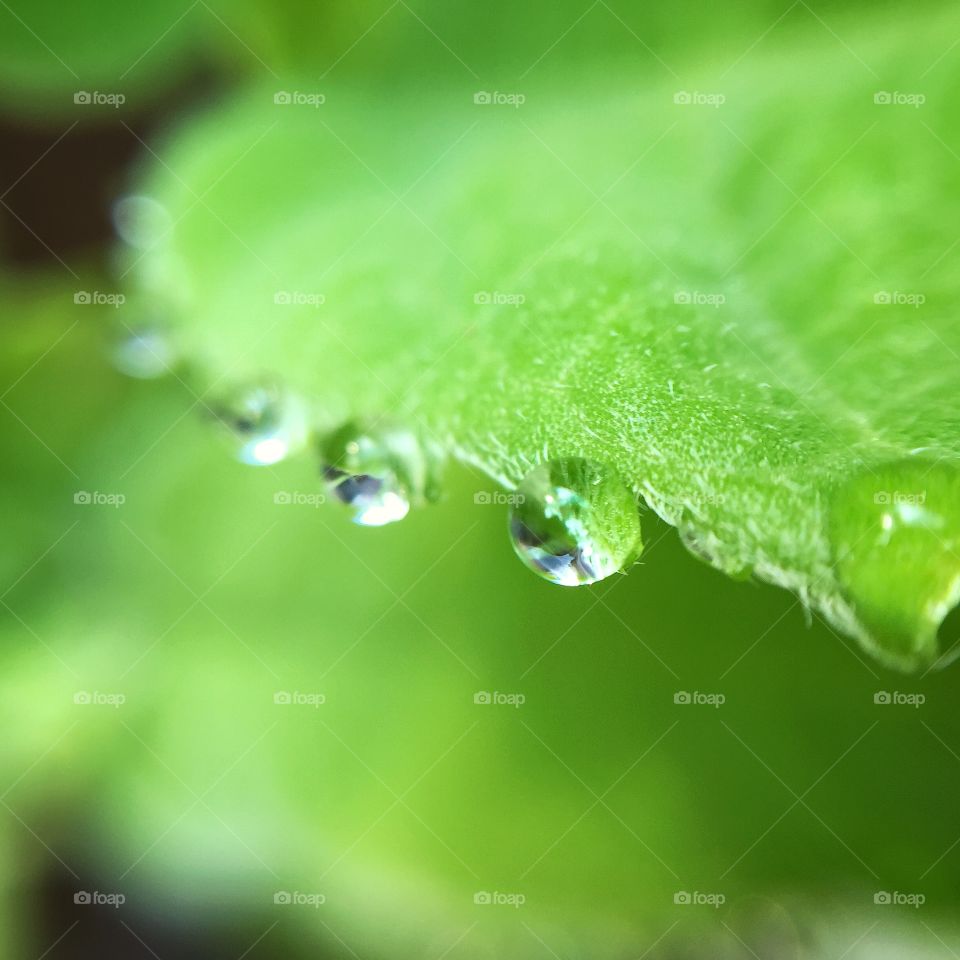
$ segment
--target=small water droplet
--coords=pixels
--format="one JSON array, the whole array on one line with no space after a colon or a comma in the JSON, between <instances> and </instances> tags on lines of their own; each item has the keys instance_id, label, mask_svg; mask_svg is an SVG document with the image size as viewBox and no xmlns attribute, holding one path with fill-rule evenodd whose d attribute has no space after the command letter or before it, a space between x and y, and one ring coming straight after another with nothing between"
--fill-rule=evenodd
<instances>
[{"instance_id":1,"label":"small water droplet","mask_svg":"<svg viewBox=\"0 0 960 960\"><path fill-rule=\"evenodd\" d=\"M130 377L141 379L153 379L167 374L175 365L177 357L171 341L166 331L158 326L144 325L137 327L124 329L114 343L111 355L113 364L118 371Z\"/></svg>"},{"instance_id":2,"label":"small water droplet","mask_svg":"<svg viewBox=\"0 0 960 960\"><path fill-rule=\"evenodd\" d=\"M382 423L366 425L349 422L325 440L321 447L322 474L329 493L352 510L352 521L361 526L381 526L403 519L413 506L437 499L437 480L438 458L412 431Z\"/></svg>"},{"instance_id":3,"label":"small water droplet","mask_svg":"<svg viewBox=\"0 0 960 960\"><path fill-rule=\"evenodd\" d=\"M208 406L214 417L224 429L236 456L243 463L257 466L272 465L303 448L308 438L308 420L305 406L300 400L270 382L233 388Z\"/></svg>"},{"instance_id":4,"label":"small water droplet","mask_svg":"<svg viewBox=\"0 0 960 960\"><path fill-rule=\"evenodd\" d=\"M516 553L529 568L545 579L564 586L579 586L596 582L618 572L638 558L642 549L639 515L635 497L612 470L584 458L566 458L547 462L533 469L519 485L509 514L509 530Z\"/></svg>"},{"instance_id":5,"label":"small water droplet","mask_svg":"<svg viewBox=\"0 0 960 960\"><path fill-rule=\"evenodd\" d=\"M161 242L172 230L172 220L166 208L151 197L143 195L130 195L120 199L114 204L112 213L114 226L119 237L127 244L139 250L149 250Z\"/></svg>"}]
</instances>

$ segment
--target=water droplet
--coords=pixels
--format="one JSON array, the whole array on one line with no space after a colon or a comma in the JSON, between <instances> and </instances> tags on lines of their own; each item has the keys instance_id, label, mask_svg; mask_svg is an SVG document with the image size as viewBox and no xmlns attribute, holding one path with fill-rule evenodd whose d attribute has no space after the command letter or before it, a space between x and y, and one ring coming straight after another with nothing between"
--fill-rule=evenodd
<instances>
[{"instance_id":1,"label":"water droplet","mask_svg":"<svg viewBox=\"0 0 960 960\"><path fill-rule=\"evenodd\" d=\"M209 408L217 422L225 429L237 458L245 463L258 466L274 464L305 447L308 436L308 421L306 409L302 402L272 383L259 383L253 385L235 388L210 404Z\"/></svg>"},{"instance_id":2,"label":"water droplet","mask_svg":"<svg viewBox=\"0 0 960 960\"><path fill-rule=\"evenodd\" d=\"M363 425L348 423L325 440L321 448L322 474L330 494L352 509L352 521L363 526L380 526L403 519L412 506L437 499L437 479L438 457L411 431L390 425L379 424Z\"/></svg>"},{"instance_id":3,"label":"water droplet","mask_svg":"<svg viewBox=\"0 0 960 960\"><path fill-rule=\"evenodd\" d=\"M113 223L119 237L127 244L139 250L148 250L154 247L167 237L172 228L172 220L166 208L151 197L142 195L131 195L119 199L113 206Z\"/></svg>"},{"instance_id":4,"label":"water droplet","mask_svg":"<svg viewBox=\"0 0 960 960\"><path fill-rule=\"evenodd\" d=\"M167 374L175 365L177 357L169 336L161 327L150 325L144 325L133 328L124 328L115 343L111 355L114 366L120 372L128 376L140 379L153 379Z\"/></svg>"},{"instance_id":5,"label":"water droplet","mask_svg":"<svg viewBox=\"0 0 960 960\"><path fill-rule=\"evenodd\" d=\"M960 470L948 463L913 458L886 463L862 471L833 492L829 507L830 540L834 569L867 644L889 665L911 670L935 662L939 652L937 630L949 611L960 602Z\"/></svg>"},{"instance_id":6,"label":"water droplet","mask_svg":"<svg viewBox=\"0 0 960 960\"><path fill-rule=\"evenodd\" d=\"M565 586L578 586L593 583L618 572L638 558L642 549L639 514L634 496L613 471L591 461L580 458L567 458L550 461L532 470L519 485L509 515L509 530L516 553L528 567L543 578Z\"/></svg>"}]
</instances>

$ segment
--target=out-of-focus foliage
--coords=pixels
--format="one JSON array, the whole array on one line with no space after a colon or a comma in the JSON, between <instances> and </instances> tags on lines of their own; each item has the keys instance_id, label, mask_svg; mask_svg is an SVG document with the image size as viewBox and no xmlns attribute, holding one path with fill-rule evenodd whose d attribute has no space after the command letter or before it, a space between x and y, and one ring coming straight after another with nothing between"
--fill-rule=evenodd
<instances>
[{"instance_id":1,"label":"out-of-focus foliage","mask_svg":"<svg viewBox=\"0 0 960 960\"><path fill-rule=\"evenodd\" d=\"M91 0L82 4L64 4L56 0L6 0L0 12L0 96L5 109L35 122L56 124L79 116L108 123L149 107L158 96L180 86L185 96L200 71L265 79L281 87L292 75L325 84L343 82L394 93L399 85L430 86L480 83L494 87L533 77L569 80L571 70L602 62L622 84L650 76L678 76L676 65L692 69L691 50L726 50L733 60L771 27L835 16L848 5L834 0L813 10L801 3L785 10L775 0L756 0L733 16L691 0L636 9L606 0L585 4L564 0L520 6L501 0L482 5L452 5L441 0L375 0L369 3L319 3L314 0L143 0L135 5L117 0ZM119 107L113 102L73 101L76 93L123 97Z\"/></svg>"}]
</instances>

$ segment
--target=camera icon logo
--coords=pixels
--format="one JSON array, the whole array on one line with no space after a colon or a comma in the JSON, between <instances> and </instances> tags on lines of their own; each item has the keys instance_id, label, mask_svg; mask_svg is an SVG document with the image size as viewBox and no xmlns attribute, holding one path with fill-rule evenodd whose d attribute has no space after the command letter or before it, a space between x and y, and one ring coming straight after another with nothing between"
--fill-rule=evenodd
<instances>
[{"instance_id":1,"label":"camera icon logo","mask_svg":"<svg viewBox=\"0 0 960 960\"><path fill-rule=\"evenodd\" d=\"M492 897L490 893L486 891L477 891L472 898L475 905L490 905L492 902Z\"/></svg>"},{"instance_id":2,"label":"camera icon logo","mask_svg":"<svg viewBox=\"0 0 960 960\"><path fill-rule=\"evenodd\" d=\"M677 291L674 295L674 304L687 305L693 301L690 293L686 291Z\"/></svg>"},{"instance_id":3,"label":"camera icon logo","mask_svg":"<svg viewBox=\"0 0 960 960\"><path fill-rule=\"evenodd\" d=\"M74 703L80 705L89 705L92 701L91 694L87 691L78 691L74 693L73 700Z\"/></svg>"},{"instance_id":4,"label":"camera icon logo","mask_svg":"<svg viewBox=\"0 0 960 960\"><path fill-rule=\"evenodd\" d=\"M274 493L273 502L278 505L289 505L292 501L292 497L290 493L286 491L278 491Z\"/></svg>"},{"instance_id":5,"label":"camera icon logo","mask_svg":"<svg viewBox=\"0 0 960 960\"><path fill-rule=\"evenodd\" d=\"M886 691L879 691L874 693L873 700L874 704L886 705L891 703L891 694Z\"/></svg>"},{"instance_id":6,"label":"camera icon logo","mask_svg":"<svg viewBox=\"0 0 960 960\"><path fill-rule=\"evenodd\" d=\"M691 694L686 691L678 691L674 693L673 700L674 704L691 704Z\"/></svg>"},{"instance_id":7,"label":"camera icon logo","mask_svg":"<svg viewBox=\"0 0 960 960\"><path fill-rule=\"evenodd\" d=\"M673 901L675 905L689 905L691 902L691 897L689 893L685 891L674 892Z\"/></svg>"},{"instance_id":8,"label":"camera icon logo","mask_svg":"<svg viewBox=\"0 0 960 960\"><path fill-rule=\"evenodd\" d=\"M279 91L274 94L273 100L274 104L281 105L289 105L292 101L292 95L286 91Z\"/></svg>"},{"instance_id":9,"label":"camera icon logo","mask_svg":"<svg viewBox=\"0 0 960 960\"><path fill-rule=\"evenodd\" d=\"M75 304L82 305L89 305L92 301L92 297L90 293L85 291L79 291L74 294L73 300Z\"/></svg>"},{"instance_id":10,"label":"camera icon logo","mask_svg":"<svg viewBox=\"0 0 960 960\"><path fill-rule=\"evenodd\" d=\"M473 103L480 105L487 105L492 103L492 95L486 91L479 91L474 93L473 98Z\"/></svg>"},{"instance_id":11,"label":"camera icon logo","mask_svg":"<svg viewBox=\"0 0 960 960\"><path fill-rule=\"evenodd\" d=\"M879 891L874 894L873 900L876 905L888 905L892 902L891 893L884 891Z\"/></svg>"},{"instance_id":12,"label":"camera icon logo","mask_svg":"<svg viewBox=\"0 0 960 960\"><path fill-rule=\"evenodd\" d=\"M892 96L890 92L884 91L879 91L874 94L874 104L887 105L892 103Z\"/></svg>"},{"instance_id":13,"label":"camera icon logo","mask_svg":"<svg viewBox=\"0 0 960 960\"><path fill-rule=\"evenodd\" d=\"M492 301L491 294L487 291L479 291L474 294L474 305L489 305Z\"/></svg>"},{"instance_id":14,"label":"camera icon logo","mask_svg":"<svg viewBox=\"0 0 960 960\"><path fill-rule=\"evenodd\" d=\"M90 504L92 501L92 495L86 491L76 491L73 497L73 501L75 504L82 505Z\"/></svg>"},{"instance_id":15,"label":"camera icon logo","mask_svg":"<svg viewBox=\"0 0 960 960\"><path fill-rule=\"evenodd\" d=\"M273 902L277 905L289 905L292 901L292 897L290 893L286 891L276 891L273 896Z\"/></svg>"},{"instance_id":16,"label":"camera icon logo","mask_svg":"<svg viewBox=\"0 0 960 960\"><path fill-rule=\"evenodd\" d=\"M92 903L92 897L90 893L85 891L74 892L73 899L74 904L79 905L88 905Z\"/></svg>"},{"instance_id":17,"label":"camera icon logo","mask_svg":"<svg viewBox=\"0 0 960 960\"><path fill-rule=\"evenodd\" d=\"M75 104L89 104L93 101L90 93L85 91L78 91L74 93L73 100Z\"/></svg>"},{"instance_id":18,"label":"camera icon logo","mask_svg":"<svg viewBox=\"0 0 960 960\"><path fill-rule=\"evenodd\" d=\"M687 105L692 103L692 97L690 93L686 91L678 91L674 93L673 102L680 105Z\"/></svg>"},{"instance_id":19,"label":"camera icon logo","mask_svg":"<svg viewBox=\"0 0 960 960\"><path fill-rule=\"evenodd\" d=\"M492 697L490 692L486 691L479 691L474 694L473 700L474 704L481 705L488 705L492 703Z\"/></svg>"},{"instance_id":20,"label":"camera icon logo","mask_svg":"<svg viewBox=\"0 0 960 960\"><path fill-rule=\"evenodd\" d=\"M875 304L882 305L889 305L892 301L892 296L890 292L886 291L879 291L874 294L873 299Z\"/></svg>"},{"instance_id":21,"label":"camera icon logo","mask_svg":"<svg viewBox=\"0 0 960 960\"><path fill-rule=\"evenodd\" d=\"M277 291L274 295L274 303L278 305L289 305L292 301L292 294L288 291Z\"/></svg>"},{"instance_id":22,"label":"camera icon logo","mask_svg":"<svg viewBox=\"0 0 960 960\"><path fill-rule=\"evenodd\" d=\"M292 703L292 697L289 691L277 691L274 693L273 700L274 704L283 705L288 705Z\"/></svg>"}]
</instances>

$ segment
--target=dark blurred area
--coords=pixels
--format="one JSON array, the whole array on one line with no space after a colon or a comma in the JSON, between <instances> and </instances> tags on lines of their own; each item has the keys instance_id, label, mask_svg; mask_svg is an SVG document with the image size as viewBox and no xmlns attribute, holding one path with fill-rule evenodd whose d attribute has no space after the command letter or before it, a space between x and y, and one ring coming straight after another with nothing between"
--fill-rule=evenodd
<instances>
[{"instance_id":1,"label":"dark blurred area","mask_svg":"<svg viewBox=\"0 0 960 960\"><path fill-rule=\"evenodd\" d=\"M6 263L21 269L71 269L82 264L100 274L109 273L109 253L116 238L110 212L113 204L131 185L136 168L143 160L146 148L180 111L197 107L223 89L223 82L209 69L195 64L188 74L140 111L124 111L122 122L108 123L77 119L44 124L24 112L0 112L0 184L0 255Z\"/></svg>"}]
</instances>

